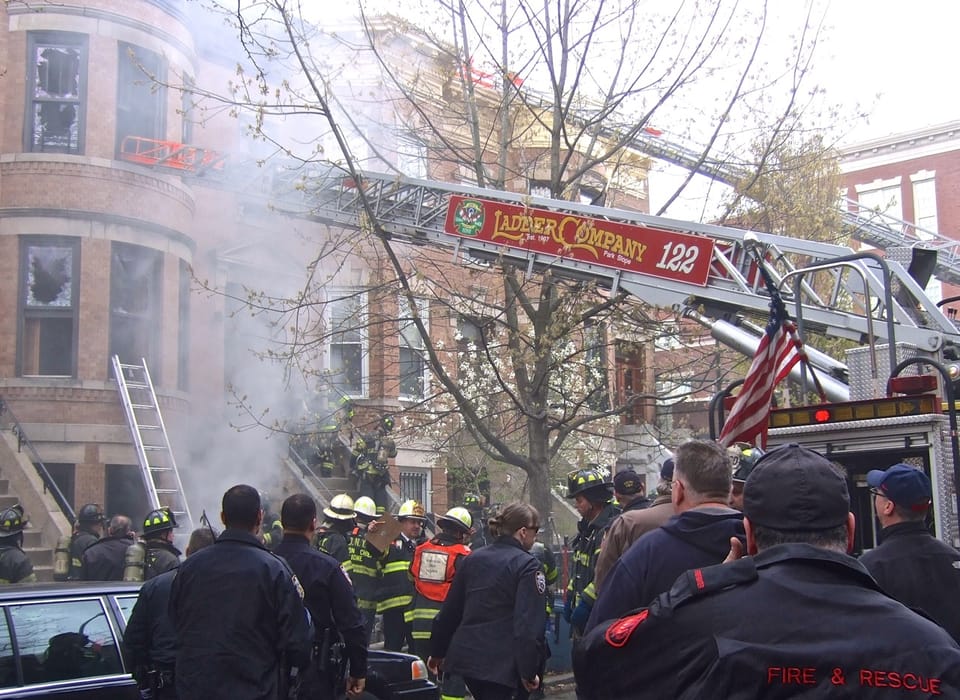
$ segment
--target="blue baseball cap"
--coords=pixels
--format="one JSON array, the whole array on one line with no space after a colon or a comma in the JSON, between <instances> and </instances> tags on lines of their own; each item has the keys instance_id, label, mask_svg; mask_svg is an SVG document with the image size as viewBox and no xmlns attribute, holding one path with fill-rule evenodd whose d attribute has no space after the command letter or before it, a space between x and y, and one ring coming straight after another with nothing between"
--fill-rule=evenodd
<instances>
[{"instance_id":1,"label":"blue baseball cap","mask_svg":"<svg viewBox=\"0 0 960 700\"><path fill-rule=\"evenodd\" d=\"M899 506L915 511L922 511L927 509L931 502L931 482L924 472L906 464L897 464L885 470L870 470L867 475L868 485Z\"/></svg>"}]
</instances>

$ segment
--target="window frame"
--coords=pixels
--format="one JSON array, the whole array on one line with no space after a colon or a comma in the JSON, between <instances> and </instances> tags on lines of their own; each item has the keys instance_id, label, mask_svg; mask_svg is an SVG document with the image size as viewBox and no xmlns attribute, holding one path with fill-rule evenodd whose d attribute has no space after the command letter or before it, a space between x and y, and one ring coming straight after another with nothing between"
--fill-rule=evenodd
<instances>
[{"instance_id":1,"label":"window frame","mask_svg":"<svg viewBox=\"0 0 960 700\"><path fill-rule=\"evenodd\" d=\"M368 311L368 294L366 290L358 289L342 288L331 291L324 308L324 320L328 330L327 335L326 352L324 356L324 370L328 374L331 385L336 387L342 396L353 398L366 398L369 390L369 335L367 327ZM340 346L359 345L360 375L359 387L348 386L341 379L343 368L335 368L333 362L333 349L335 345ZM335 307L339 304L352 304L356 306L358 316L356 323L343 331L337 331L336 324ZM336 336L355 330L360 339L354 341L335 343Z\"/></svg>"},{"instance_id":2,"label":"window frame","mask_svg":"<svg viewBox=\"0 0 960 700\"><path fill-rule=\"evenodd\" d=\"M78 238L67 236L35 235L21 235L19 239L19 251L17 313L17 335L16 376L21 377L76 377L78 363L79 285L81 245ZM27 270L29 262L29 249L34 247L63 248L71 248L71 303L68 311L61 310L56 307L31 307L26 303L27 283ZM36 373L25 373L25 346L28 321L37 318L69 318L72 324L69 374L47 374L39 372L39 355Z\"/></svg>"},{"instance_id":3,"label":"window frame","mask_svg":"<svg viewBox=\"0 0 960 700\"><path fill-rule=\"evenodd\" d=\"M25 116L23 130L23 146L25 152L50 153L61 153L73 155L83 155L85 151L85 137L87 94L88 88L89 38L87 34L67 31L37 30L27 32L26 80L25 93ZM36 52L38 45L47 45L74 48L78 50L80 56L79 61L77 99L49 98L38 100L36 96L37 65ZM76 148L47 148L35 143L36 106L38 102L77 105L77 135Z\"/></svg>"},{"instance_id":4,"label":"window frame","mask_svg":"<svg viewBox=\"0 0 960 700\"><path fill-rule=\"evenodd\" d=\"M167 89L165 85L167 75L168 63L165 57L159 53L140 45L122 41L117 41L118 54L116 100L114 108L116 121L115 148L118 159L122 151L123 140L127 137L140 137L161 141L166 139L167 111ZM134 75L130 83L126 82L124 72L130 57L128 52L132 47L140 64L145 63L144 59L148 57L156 60L156 84L147 86L151 99L156 101L156 109L152 116L154 122L150 126L150 133L127 133L129 126L125 121L128 113L133 114L129 106L143 102L143 86L138 82L150 80L137 63L132 64ZM128 111L121 116L121 108Z\"/></svg>"},{"instance_id":5,"label":"window frame","mask_svg":"<svg viewBox=\"0 0 960 700\"><path fill-rule=\"evenodd\" d=\"M405 296L400 295L398 302L398 399L409 401L421 401L426 397L429 387L430 374L428 361L426 355L426 344L417 331ZM418 313L429 334L430 322L430 308L429 299L421 297L415 297ZM403 360L403 354L405 350L419 357L419 373L403 371L407 361L412 365L416 360ZM419 375L419 394L405 392L405 377ZM419 343L419 347L408 344L405 333L411 328Z\"/></svg>"}]
</instances>

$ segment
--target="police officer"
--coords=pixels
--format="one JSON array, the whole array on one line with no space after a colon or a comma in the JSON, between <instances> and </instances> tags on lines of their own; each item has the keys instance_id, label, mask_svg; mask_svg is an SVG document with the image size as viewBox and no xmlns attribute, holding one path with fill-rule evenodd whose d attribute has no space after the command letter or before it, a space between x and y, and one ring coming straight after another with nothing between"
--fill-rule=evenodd
<instances>
[{"instance_id":1,"label":"police officer","mask_svg":"<svg viewBox=\"0 0 960 700\"><path fill-rule=\"evenodd\" d=\"M564 611L564 619L571 624L571 632L576 636L582 632L597 596L594 580L595 567L605 533L609 525L620 513L619 508L611 502L612 486L608 479L609 470L595 464L589 464L584 468L568 473L568 490L566 497L574 500L575 508L581 516L578 526L578 532L571 544L570 578L567 589Z\"/></svg>"},{"instance_id":2,"label":"police officer","mask_svg":"<svg viewBox=\"0 0 960 700\"><path fill-rule=\"evenodd\" d=\"M391 651L401 651L405 643L412 654L414 648L410 626L404 619L404 613L412 602L414 589L410 574L410 567L421 536L424 518L424 508L414 500L408 500L401 504L397 516L401 529L400 534L383 555L381 562L381 575L377 611L383 616L384 648Z\"/></svg>"},{"instance_id":3,"label":"police officer","mask_svg":"<svg viewBox=\"0 0 960 700\"><path fill-rule=\"evenodd\" d=\"M353 584L358 606L363 617L367 644L369 644L374 628L377 604L377 591L381 572L380 560L382 553L371 544L366 537L370 524L377 519L375 502L368 497L359 497L354 504L357 525L351 533L347 543L349 558L345 566Z\"/></svg>"},{"instance_id":4,"label":"police officer","mask_svg":"<svg viewBox=\"0 0 960 700\"><path fill-rule=\"evenodd\" d=\"M221 518L226 527L214 544L188 557L181 565L171 587L169 610L177 637L176 687L179 700L205 700L211 698L286 698L283 669L288 666L305 667L309 662L312 637L299 582L284 560L267 550L258 537L263 519L258 491L252 487L242 484L229 488L223 496Z\"/></svg>"},{"instance_id":5,"label":"police officer","mask_svg":"<svg viewBox=\"0 0 960 700\"><path fill-rule=\"evenodd\" d=\"M133 673L144 696L157 700L177 700L174 671L176 655L176 635L168 613L170 590L177 571L175 567L151 578L142 586L124 632L124 644L130 656ZM191 534L186 553L188 557L207 546L212 545L215 539L213 531L207 527L200 527Z\"/></svg>"},{"instance_id":6,"label":"police officer","mask_svg":"<svg viewBox=\"0 0 960 700\"><path fill-rule=\"evenodd\" d=\"M344 564L349 558L348 539L355 526L354 500L348 494L338 494L332 498L329 505L322 510L326 520L321 527L317 529L313 544L318 550L335 558L340 564Z\"/></svg>"},{"instance_id":7,"label":"police officer","mask_svg":"<svg viewBox=\"0 0 960 700\"><path fill-rule=\"evenodd\" d=\"M105 515L101 507L96 504L84 504L77 513L77 522L69 546L70 559L69 580L82 580L82 555L85 550L101 538L103 534Z\"/></svg>"},{"instance_id":8,"label":"police officer","mask_svg":"<svg viewBox=\"0 0 960 700\"><path fill-rule=\"evenodd\" d=\"M33 582L37 580L32 563L22 549L25 523L22 509L15 505L0 512L0 584L22 583Z\"/></svg>"},{"instance_id":9,"label":"police officer","mask_svg":"<svg viewBox=\"0 0 960 700\"><path fill-rule=\"evenodd\" d=\"M126 551L135 539L135 534L132 529L131 519L124 515L115 515L110 519L107 530L107 536L98 540L87 548L81 556L82 566L82 579L89 581L119 581L123 579L123 574Z\"/></svg>"},{"instance_id":10,"label":"police officer","mask_svg":"<svg viewBox=\"0 0 960 700\"><path fill-rule=\"evenodd\" d=\"M539 514L533 506L520 502L508 504L489 524L496 541L463 559L440 611L433 623L428 667L436 674L442 671L462 675L475 700L494 700L523 699L539 686L547 653L544 631L546 622L545 601L546 582L538 561L529 554L539 528Z\"/></svg>"},{"instance_id":11,"label":"police officer","mask_svg":"<svg viewBox=\"0 0 960 700\"><path fill-rule=\"evenodd\" d=\"M411 567L415 590L413 602L405 614L405 620L411 627L415 653L425 660L430 656L430 638L433 621L448 593L455 574L463 560L472 550L464 543L472 528L472 520L468 511L461 507L453 507L437 520L438 534L429 541L419 545L416 549ZM441 682L441 697L453 700L465 698L466 688L461 677L447 672Z\"/></svg>"},{"instance_id":12,"label":"police officer","mask_svg":"<svg viewBox=\"0 0 960 700\"><path fill-rule=\"evenodd\" d=\"M145 517L142 531L145 549L144 566L144 580L149 580L167 571L179 567L181 551L173 545L173 530L178 526L174 514L167 508L160 508L152 511Z\"/></svg>"},{"instance_id":13,"label":"police officer","mask_svg":"<svg viewBox=\"0 0 960 700\"><path fill-rule=\"evenodd\" d=\"M335 559L311 547L310 541L317 527L316 504L307 494L295 494L282 503L281 514L284 530L283 540L275 553L284 558L293 570L304 589L304 602L314 622L314 646L312 663L298 674L297 698L323 700L340 696L347 661L350 668L345 690L352 695L364 692L367 657L366 634L350 581Z\"/></svg>"},{"instance_id":14,"label":"police officer","mask_svg":"<svg viewBox=\"0 0 960 700\"><path fill-rule=\"evenodd\" d=\"M747 480L744 493L744 520L749 558L686 572L648 607L599 624L586 635L573 653L579 698L593 699L637 697L638 689L651 698L726 698L731 700L798 697L890 698L895 697L960 697L960 648L943 629L884 594L860 563L848 555L854 538L854 516L850 513L846 478L826 458L799 445L787 445L762 456ZM740 552L736 544L729 559Z\"/></svg>"}]
</instances>

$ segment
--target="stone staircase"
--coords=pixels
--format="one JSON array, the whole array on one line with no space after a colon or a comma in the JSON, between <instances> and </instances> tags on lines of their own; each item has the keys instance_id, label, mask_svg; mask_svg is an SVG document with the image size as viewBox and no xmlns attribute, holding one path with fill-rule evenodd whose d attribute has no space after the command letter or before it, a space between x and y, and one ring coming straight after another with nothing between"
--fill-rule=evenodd
<instances>
[{"instance_id":1,"label":"stone staircase","mask_svg":"<svg viewBox=\"0 0 960 700\"><path fill-rule=\"evenodd\" d=\"M42 531L33 526L28 520L27 526L24 531L23 550L28 556L33 565L38 581L53 581L53 563L54 549L44 544ZM0 478L0 512L21 502L19 497L10 493L10 480ZM31 513L27 512L25 516L29 519Z\"/></svg>"}]
</instances>

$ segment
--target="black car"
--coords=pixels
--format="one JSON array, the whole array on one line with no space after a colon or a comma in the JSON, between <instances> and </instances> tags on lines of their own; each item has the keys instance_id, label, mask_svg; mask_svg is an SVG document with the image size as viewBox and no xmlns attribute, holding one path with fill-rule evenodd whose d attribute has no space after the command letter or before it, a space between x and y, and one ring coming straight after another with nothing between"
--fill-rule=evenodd
<instances>
[{"instance_id":1,"label":"black car","mask_svg":"<svg viewBox=\"0 0 960 700\"><path fill-rule=\"evenodd\" d=\"M16 584L0 587L0 700L52 697L62 700L93 698L100 700L139 700L140 695L132 676L121 643L126 621L137 599L140 584L112 582ZM437 700L439 690L428 678L425 666L418 657L401 653L370 650L367 683L370 696L379 700Z\"/></svg>"}]
</instances>

